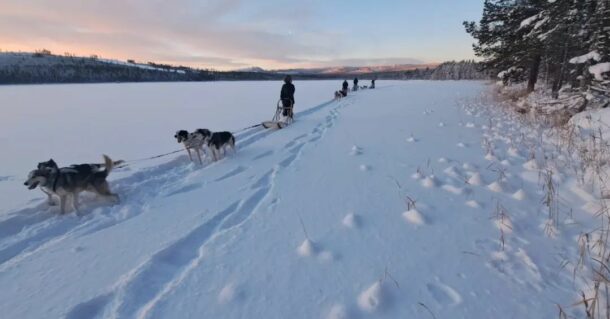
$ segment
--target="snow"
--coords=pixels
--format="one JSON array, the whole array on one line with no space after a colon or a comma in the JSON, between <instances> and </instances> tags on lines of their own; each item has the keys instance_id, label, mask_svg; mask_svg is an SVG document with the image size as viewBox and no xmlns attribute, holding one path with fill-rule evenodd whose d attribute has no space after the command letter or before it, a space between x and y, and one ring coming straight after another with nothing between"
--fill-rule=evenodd
<instances>
[{"instance_id":1,"label":"snow","mask_svg":"<svg viewBox=\"0 0 610 319\"><path fill-rule=\"evenodd\" d=\"M413 174L410 176L414 179L420 179L424 178L424 175L419 171L418 171Z\"/></svg>"},{"instance_id":2,"label":"snow","mask_svg":"<svg viewBox=\"0 0 610 319\"><path fill-rule=\"evenodd\" d=\"M234 284L230 283L223 287L218 296L218 300L219 304L226 304L231 302L235 299L236 295L236 288Z\"/></svg>"},{"instance_id":3,"label":"snow","mask_svg":"<svg viewBox=\"0 0 610 319\"><path fill-rule=\"evenodd\" d=\"M497 228L502 230L505 234L508 233L508 234L512 233L513 228L512 221L511 223L510 219L504 218L502 219L496 219L495 218L494 223Z\"/></svg>"},{"instance_id":4,"label":"snow","mask_svg":"<svg viewBox=\"0 0 610 319\"><path fill-rule=\"evenodd\" d=\"M539 19L539 14L536 14L524 20L520 23L520 29L528 26L535 21Z\"/></svg>"},{"instance_id":5,"label":"snow","mask_svg":"<svg viewBox=\"0 0 610 319\"><path fill-rule=\"evenodd\" d=\"M497 161L497 157L492 153L488 153L485 155L485 159L489 161Z\"/></svg>"},{"instance_id":6,"label":"snow","mask_svg":"<svg viewBox=\"0 0 610 319\"><path fill-rule=\"evenodd\" d=\"M453 185L443 185L442 188L447 191L454 194L458 195L463 193L463 189L459 187L457 187Z\"/></svg>"},{"instance_id":7,"label":"snow","mask_svg":"<svg viewBox=\"0 0 610 319\"><path fill-rule=\"evenodd\" d=\"M527 195L523 189L519 189L519 190L515 192L512 196L517 200L521 201L527 198Z\"/></svg>"},{"instance_id":8,"label":"snow","mask_svg":"<svg viewBox=\"0 0 610 319\"><path fill-rule=\"evenodd\" d=\"M367 171L368 171L372 168L370 166L365 164L361 164L360 166L360 170L364 172Z\"/></svg>"},{"instance_id":9,"label":"snow","mask_svg":"<svg viewBox=\"0 0 610 319\"><path fill-rule=\"evenodd\" d=\"M571 317L584 317L581 308L570 306L578 300L582 282L561 261L578 259L577 237L593 226L595 196L578 186L567 168L556 186L570 219L569 228L561 219L554 238L546 235L548 221L538 174L523 165L529 160L519 156L499 165L505 154L528 154L539 134L488 101L485 82L380 81L376 90L363 90L338 101L330 101L341 81L297 81L297 111L295 123L282 130L267 131L259 127L239 130L272 117L280 82L175 83L15 86L0 87L0 104L5 106L0 123L0 145L3 149L0 182L0 306L6 318L304 318L429 318L423 304L438 318L554 318L560 303ZM82 216L57 214L57 207L48 207L40 190L27 191L21 183L38 162L53 157L62 165L83 162L99 162L103 153L117 159L132 160L181 149L172 136L177 129L235 130L238 151L215 163L190 163L185 152L134 163L110 173L110 185L123 199L117 206L88 194L81 197ZM555 157L537 154L541 171ZM407 207L406 196L416 202L417 208ZM418 136L417 144L404 142L410 136ZM582 126L591 122L576 117Z\"/></svg>"},{"instance_id":10,"label":"snow","mask_svg":"<svg viewBox=\"0 0 610 319\"><path fill-rule=\"evenodd\" d=\"M599 61L601 60L601 57L597 51L593 51L581 56L575 57L569 60L569 63L574 64L579 64L584 63L590 60Z\"/></svg>"},{"instance_id":11,"label":"snow","mask_svg":"<svg viewBox=\"0 0 610 319\"><path fill-rule=\"evenodd\" d=\"M518 149L515 147L511 147L507 150L507 154L512 157L519 157L521 156Z\"/></svg>"},{"instance_id":12,"label":"snow","mask_svg":"<svg viewBox=\"0 0 610 319\"><path fill-rule=\"evenodd\" d=\"M358 216L357 216L353 213L349 213L343 218L342 223L345 227L350 228L354 228L358 227L359 222L358 221Z\"/></svg>"},{"instance_id":13,"label":"snow","mask_svg":"<svg viewBox=\"0 0 610 319\"><path fill-rule=\"evenodd\" d=\"M380 306L383 301L383 289L382 280L377 281L368 288L361 293L358 298L358 304L362 310L369 312L373 312L377 310Z\"/></svg>"},{"instance_id":14,"label":"snow","mask_svg":"<svg viewBox=\"0 0 610 319\"><path fill-rule=\"evenodd\" d=\"M327 319L348 319L348 316L347 311L344 305L338 304L332 307L327 317Z\"/></svg>"},{"instance_id":15,"label":"snow","mask_svg":"<svg viewBox=\"0 0 610 319\"><path fill-rule=\"evenodd\" d=\"M583 129L587 132L594 131L601 131L604 136L608 136L610 133L610 126L606 124L610 123L610 108L603 108L605 109L593 110L587 110L583 112L577 114L570 119L570 124L575 126L575 127Z\"/></svg>"},{"instance_id":16,"label":"snow","mask_svg":"<svg viewBox=\"0 0 610 319\"><path fill-rule=\"evenodd\" d=\"M495 181L493 182L487 186L491 191L495 192L500 193L504 191L504 189L501 183L497 181Z\"/></svg>"},{"instance_id":17,"label":"snow","mask_svg":"<svg viewBox=\"0 0 610 319\"><path fill-rule=\"evenodd\" d=\"M535 158L532 158L532 159L524 163L523 166L525 168L528 170L530 170L534 171L539 169L539 166Z\"/></svg>"},{"instance_id":18,"label":"snow","mask_svg":"<svg viewBox=\"0 0 610 319\"><path fill-rule=\"evenodd\" d=\"M545 23L549 21L549 17L544 17L544 18L536 23L534 27L534 30L536 30L543 26Z\"/></svg>"},{"instance_id":19,"label":"snow","mask_svg":"<svg viewBox=\"0 0 610 319\"><path fill-rule=\"evenodd\" d=\"M356 156L362 154L362 149L359 147L355 145L353 146L352 147L350 153L352 156Z\"/></svg>"},{"instance_id":20,"label":"snow","mask_svg":"<svg viewBox=\"0 0 610 319\"><path fill-rule=\"evenodd\" d=\"M183 74L187 73L183 70L171 68L163 68L155 67L150 65L137 63L132 63L113 59L109 59L99 58L97 60L104 63L120 65L136 67L142 69L158 71L167 72L173 72Z\"/></svg>"},{"instance_id":21,"label":"snow","mask_svg":"<svg viewBox=\"0 0 610 319\"><path fill-rule=\"evenodd\" d=\"M3 150L0 156L3 167L0 172L9 181L0 183L0 201L6 204L0 208L0 216L3 211L40 197L40 192L23 192L23 182L29 171L39 162L53 158L61 165L80 163L101 162L103 153L113 158L126 160L139 159L180 149L173 136L178 129L208 128L213 131L227 130L234 131L270 119L273 115L279 94L280 81L247 82L161 83L144 83L0 86L0 103L3 107L0 119L0 146ZM329 100L337 86L336 81L304 81L298 86L299 96L295 106L295 112L303 111ZM164 163L161 159L138 163L133 169ZM116 177L131 175L131 171L115 171L111 176ZM13 141L22 138L26 140L19 144ZM48 138L42 138L42 130Z\"/></svg>"},{"instance_id":22,"label":"snow","mask_svg":"<svg viewBox=\"0 0 610 319\"><path fill-rule=\"evenodd\" d=\"M421 225L425 224L425 222L424 218L420 212L416 209L413 208L403 213L403 218L404 216L405 220L412 224L417 225Z\"/></svg>"},{"instance_id":23,"label":"snow","mask_svg":"<svg viewBox=\"0 0 610 319\"><path fill-rule=\"evenodd\" d=\"M421 183L423 187L428 188L430 188L438 186L438 182L435 176L433 175L431 175L424 178Z\"/></svg>"},{"instance_id":24,"label":"snow","mask_svg":"<svg viewBox=\"0 0 610 319\"><path fill-rule=\"evenodd\" d=\"M472 208L479 208L481 207L479 203L477 201L473 200L466 201L466 205Z\"/></svg>"},{"instance_id":25,"label":"snow","mask_svg":"<svg viewBox=\"0 0 610 319\"><path fill-rule=\"evenodd\" d=\"M472 175L468 180L468 184L477 186L481 185L486 182L483 181L483 177L481 177L481 173L477 172L473 174Z\"/></svg>"},{"instance_id":26,"label":"snow","mask_svg":"<svg viewBox=\"0 0 610 319\"><path fill-rule=\"evenodd\" d=\"M315 249L314 245L312 241L308 239L307 239L303 241L303 242L298 248L297 250L299 255L305 257L310 257L315 254Z\"/></svg>"},{"instance_id":27,"label":"snow","mask_svg":"<svg viewBox=\"0 0 610 319\"><path fill-rule=\"evenodd\" d=\"M604 79L603 74L606 73L610 72L610 62L606 62L604 63L600 63L593 65L589 67L589 72L594 75L595 79L599 81L603 81Z\"/></svg>"}]
</instances>

